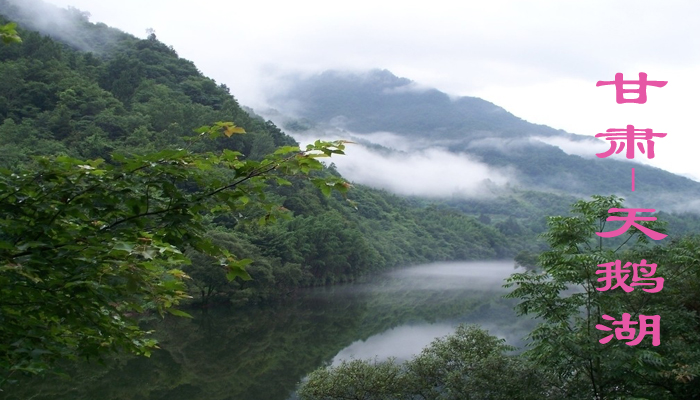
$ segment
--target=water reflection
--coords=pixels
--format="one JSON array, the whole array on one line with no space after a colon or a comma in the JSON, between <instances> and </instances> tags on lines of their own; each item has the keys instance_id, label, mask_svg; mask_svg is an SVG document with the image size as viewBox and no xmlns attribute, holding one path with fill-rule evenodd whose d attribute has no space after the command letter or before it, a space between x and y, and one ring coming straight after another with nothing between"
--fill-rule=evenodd
<instances>
[{"instance_id":1,"label":"water reflection","mask_svg":"<svg viewBox=\"0 0 700 400\"><path fill-rule=\"evenodd\" d=\"M357 359L375 359L382 360L393 357L400 361L407 360L411 358L432 342L434 338L444 336L453 332L456 328L451 324L434 324L430 325L406 325L390 329L377 335L372 336L364 341L356 341L349 346L342 350L333 358L332 365L338 365L342 360Z\"/></svg>"},{"instance_id":2,"label":"water reflection","mask_svg":"<svg viewBox=\"0 0 700 400\"><path fill-rule=\"evenodd\" d=\"M411 267L391 272L387 275L396 279L389 281L390 285L402 289L408 284L421 290L465 290L488 291L502 291L503 280L512 273L520 270L514 270L512 261L486 261L482 262L454 262L436 263Z\"/></svg>"},{"instance_id":3,"label":"water reflection","mask_svg":"<svg viewBox=\"0 0 700 400\"><path fill-rule=\"evenodd\" d=\"M365 286L348 287L347 290L370 292L395 293L401 296L390 299L395 302L405 302L405 298L411 298L411 306L418 307L426 301L430 304L441 303L451 306L463 300L476 298L483 301L485 297L497 299L499 294L506 292L502 287L503 279L514 272L512 261L473 262L454 262L436 263L400 269L387 274L388 279ZM482 315L473 311L467 314L456 312L454 318L441 322L410 323L392 328L363 340L358 340L339 352L333 359L332 365L338 365L342 360L357 359L372 359L383 360L393 357L400 361L410 359L437 338L453 333L459 323L469 323L478 324L497 336L516 346L522 346L523 330L501 329L502 322L495 324L491 314ZM433 296L425 296L425 292L435 292ZM461 293L446 293L450 291L458 291ZM417 296L416 290L423 292Z\"/></svg>"},{"instance_id":4,"label":"water reflection","mask_svg":"<svg viewBox=\"0 0 700 400\"><path fill-rule=\"evenodd\" d=\"M410 358L435 338L451 333L459 322L478 323L516 345L529 328L530 322L515 318L511 303L502 299L502 279L513 272L512 261L496 262L442 263L418 266L394 271L367 283L309 290L274 306L215 309L194 313L195 319L169 318L151 321L148 325L157 331L162 349L149 358L119 357L109 361L106 367L91 365L72 366L68 372L76 378L70 381L53 378L31 380L0 395L4 399L104 399L173 400L182 399L271 400L288 398L300 380L317 367L348 358Z\"/></svg>"}]
</instances>

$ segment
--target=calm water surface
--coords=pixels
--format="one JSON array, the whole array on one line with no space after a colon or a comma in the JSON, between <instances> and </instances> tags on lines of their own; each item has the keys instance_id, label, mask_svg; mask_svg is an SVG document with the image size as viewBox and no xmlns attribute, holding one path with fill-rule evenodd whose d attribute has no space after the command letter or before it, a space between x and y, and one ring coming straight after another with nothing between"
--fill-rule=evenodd
<instances>
[{"instance_id":1,"label":"calm water surface","mask_svg":"<svg viewBox=\"0 0 700 400\"><path fill-rule=\"evenodd\" d=\"M396 270L365 283L307 290L279 304L255 307L221 308L193 312L194 319L172 318L150 320L149 327L157 331L161 348L149 358L119 357L102 366L96 364L72 366L65 371L74 377L70 380L57 378L34 379L0 393L0 399L44 399L233 400L284 400L292 398L296 386L309 372L323 365L336 364L345 359L388 358L409 359L436 338L452 333L459 323L476 323L517 346L524 345L521 340L532 327L532 321L517 318L512 310L513 303L500 298L506 292L501 286L505 277L514 272L512 261L490 262L434 263Z\"/></svg>"}]
</instances>

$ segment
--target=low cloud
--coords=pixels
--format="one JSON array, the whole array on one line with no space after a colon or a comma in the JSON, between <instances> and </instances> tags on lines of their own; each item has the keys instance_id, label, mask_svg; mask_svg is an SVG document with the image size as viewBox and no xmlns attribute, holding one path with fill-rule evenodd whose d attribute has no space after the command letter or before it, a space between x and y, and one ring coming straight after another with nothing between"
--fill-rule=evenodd
<instances>
[{"instance_id":1,"label":"low cloud","mask_svg":"<svg viewBox=\"0 0 700 400\"><path fill-rule=\"evenodd\" d=\"M570 155L575 155L587 158L596 158L596 154L605 152L609 149L610 145L604 141L595 139L585 140L573 140L565 137L557 136L551 136L549 137L532 137L532 139L560 148L561 150Z\"/></svg>"},{"instance_id":2,"label":"low cloud","mask_svg":"<svg viewBox=\"0 0 700 400\"><path fill-rule=\"evenodd\" d=\"M557 136L551 136L549 137L532 137L532 139L557 147L569 155L576 155L585 158L597 159L597 154L607 152L610 148L610 141L606 141L593 138L574 140L565 137ZM624 152L610 156L615 159L632 163L658 167L653 160L648 159L646 155L640 154L635 148L635 157L632 159L627 159ZM698 178L688 174L682 175L688 178L696 180Z\"/></svg>"},{"instance_id":3,"label":"low cloud","mask_svg":"<svg viewBox=\"0 0 700 400\"><path fill-rule=\"evenodd\" d=\"M390 132L372 132L374 133L362 134L352 134L353 140L357 139L363 142L367 142L377 144L384 147L404 152L409 152L433 147L437 144L440 145L439 141L423 139L409 138ZM446 141L443 145L449 145Z\"/></svg>"},{"instance_id":4,"label":"low cloud","mask_svg":"<svg viewBox=\"0 0 700 400\"><path fill-rule=\"evenodd\" d=\"M469 141L467 147L468 149L491 148L495 149L505 154L515 151L521 151L523 147L531 146L533 143L531 139L526 137L526 138L518 137L520 138L488 137L489 132L483 132L486 137Z\"/></svg>"},{"instance_id":5,"label":"low cloud","mask_svg":"<svg viewBox=\"0 0 700 400\"><path fill-rule=\"evenodd\" d=\"M700 199L690 199L688 195L679 196L679 193L664 193L659 192L648 195L648 199L652 199L644 202L635 199L631 199L626 205L643 208L652 208L658 211L663 211L675 213L685 213L700 214Z\"/></svg>"},{"instance_id":6,"label":"low cloud","mask_svg":"<svg viewBox=\"0 0 700 400\"><path fill-rule=\"evenodd\" d=\"M98 53L104 52L110 42L115 42L123 37L124 33L114 29L100 30L100 36L90 36L85 34L83 25L89 22L90 13L71 7L64 9L57 7L40 0L9 0L9 7L1 11L9 18L18 22L21 28L37 30L54 38L65 42L71 46L80 50Z\"/></svg>"},{"instance_id":7,"label":"low cloud","mask_svg":"<svg viewBox=\"0 0 700 400\"><path fill-rule=\"evenodd\" d=\"M511 171L492 168L463 153L454 153L438 148L432 148L407 152L397 150L395 144L406 139L390 133L384 132L371 135L355 135L348 133L344 138L362 137L363 139L374 138L385 149L375 148L360 143L347 145L345 156L333 157L332 161L343 176L353 182L387 190L395 194L433 198L448 197L482 197L491 195L494 188L508 184L511 179ZM309 135L295 138L304 144L326 135Z\"/></svg>"},{"instance_id":8,"label":"low cloud","mask_svg":"<svg viewBox=\"0 0 700 400\"><path fill-rule=\"evenodd\" d=\"M385 94L393 94L416 93L423 93L432 90L437 90L427 85L420 84L416 82L411 82L404 85L398 86L391 88L386 88L381 91Z\"/></svg>"}]
</instances>

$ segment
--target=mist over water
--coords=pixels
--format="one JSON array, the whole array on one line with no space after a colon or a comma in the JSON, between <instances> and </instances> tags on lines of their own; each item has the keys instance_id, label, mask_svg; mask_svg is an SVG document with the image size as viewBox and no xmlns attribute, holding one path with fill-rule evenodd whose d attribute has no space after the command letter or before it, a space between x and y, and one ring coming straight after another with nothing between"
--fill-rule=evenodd
<instances>
[{"instance_id":1,"label":"mist over water","mask_svg":"<svg viewBox=\"0 0 700 400\"><path fill-rule=\"evenodd\" d=\"M338 365L342 360L361 359L385 360L392 357L400 361L409 360L436 339L453 333L458 325L463 323L480 325L492 334L505 339L508 343L520 347L524 344L522 340L527 331L512 327L504 327L502 322L493 319L488 310L492 307L483 302L477 310L468 310L468 303L493 299L499 302L501 296L508 291L502 287L505 278L521 269L515 269L512 259L503 261L452 262L434 263L404 268L390 272L372 283L345 287L346 290L357 293L378 293L391 294L380 307L386 309L391 309L398 304L408 304L414 308L442 308L446 311L456 304L461 304L465 307L436 320L428 314L364 339L358 340L338 352L332 361L331 365ZM506 324L516 321L514 313L504 318Z\"/></svg>"},{"instance_id":2,"label":"mist over water","mask_svg":"<svg viewBox=\"0 0 700 400\"><path fill-rule=\"evenodd\" d=\"M522 272L515 268L512 260L500 261L456 262L433 263L406 268L388 273L390 277L395 278L399 287L404 284L412 284L423 290L447 290L504 291L502 287L504 279L514 272Z\"/></svg>"},{"instance_id":3,"label":"mist over water","mask_svg":"<svg viewBox=\"0 0 700 400\"><path fill-rule=\"evenodd\" d=\"M150 357L119 357L102 366L93 364L75 365L68 372L74 379L66 380L49 377L26 382L6 399L98 399L113 400L132 399L205 400L216 399L281 400L293 398L297 385L316 368L350 359L410 359L435 339L452 333L460 323L477 324L514 346L524 347L522 339L532 328L534 321L516 316L513 310L514 301L501 297L508 291L501 287L504 279L515 271L513 261L478 261L433 263L397 269L371 278L368 282L307 289L279 303L256 306L191 310L192 318L155 318L146 322L149 329L154 329L161 348Z\"/></svg>"},{"instance_id":4,"label":"mist over water","mask_svg":"<svg viewBox=\"0 0 700 400\"><path fill-rule=\"evenodd\" d=\"M342 360L361 359L371 359L384 360L392 357L400 361L408 360L422 349L430 344L435 338L444 336L454 332L455 328L452 324L426 324L424 325L406 325L391 329L380 334L372 336L366 340L357 341L339 352L333 359L332 365L338 365Z\"/></svg>"}]
</instances>

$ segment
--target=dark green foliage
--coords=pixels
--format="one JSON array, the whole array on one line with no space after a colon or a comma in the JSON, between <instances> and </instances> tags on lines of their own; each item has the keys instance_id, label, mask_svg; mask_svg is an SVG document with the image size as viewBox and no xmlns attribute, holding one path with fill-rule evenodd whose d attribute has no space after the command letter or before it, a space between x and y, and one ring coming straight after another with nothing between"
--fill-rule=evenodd
<instances>
[{"instance_id":1,"label":"dark green foliage","mask_svg":"<svg viewBox=\"0 0 700 400\"><path fill-rule=\"evenodd\" d=\"M537 317L540 323L529 336L531 349L519 356L505 356L507 346L482 331L460 329L455 335L435 342L419 356L403 364L355 360L313 372L301 386L299 394L302 399L513 399L693 399L699 396L697 381L700 377L700 289L700 237L687 237L652 247L645 236L635 229L631 229L624 242L617 240L602 240L593 233L603 231L609 208L622 208L621 198L594 196L593 201L579 201L573 205L571 216L550 217L545 238L551 248L534 261L532 254L524 253L517 257L522 265L540 267L535 270L511 275L506 286L515 288L509 296L518 299L517 312ZM656 275L666 278L663 291L651 294L638 290L628 293L617 291L599 292L596 273L597 265L617 258L634 262L646 259L659 265ZM623 312L630 312L634 319L639 315L661 315L661 346L652 346L648 338L636 346L627 346L624 341L614 340L604 345L597 341L608 333L595 329L596 324L610 324L600 318L604 313L620 319ZM662 222L648 222L648 227L660 232Z\"/></svg>"},{"instance_id":2,"label":"dark green foliage","mask_svg":"<svg viewBox=\"0 0 700 400\"><path fill-rule=\"evenodd\" d=\"M421 278L390 274L386 276L373 276L371 282L350 286L345 285L304 290L282 301L242 307L210 306L188 310L194 318L144 318L144 329L154 329L161 349L155 350L150 358L121 356L108 360L105 367L89 363L65 363L65 370L73 379L54 377L28 379L0 394L0 399L33 398L37 400L91 400L97 398L106 400L176 398L219 400L234 399L259 400L288 399L300 380L357 340L364 340L396 327L429 323L455 323L467 321L499 326L499 332L511 337L523 335L532 325L529 321L517 320L512 311L513 302L498 298L502 291L453 289L448 291L443 287L424 288ZM246 269L252 274L252 264Z\"/></svg>"},{"instance_id":3,"label":"dark green foliage","mask_svg":"<svg viewBox=\"0 0 700 400\"><path fill-rule=\"evenodd\" d=\"M194 151L235 150L254 160L259 160L278 146L295 145L294 141L274 125L241 108L225 87L201 75L191 62L179 58L173 50L153 37L143 40L88 22L84 15L71 10L67 15L76 29L47 32L69 45L62 44L32 31L23 31L24 44L0 47L0 71L5 78L0 83L0 166L16 168L30 161L31 156L60 154L81 158L103 158L109 161L113 152L143 154L164 149L188 148ZM208 298L263 300L277 293L287 293L299 286L348 281L372 271L419 262L510 257L521 250L542 251L544 246L533 238L545 230L545 214L558 214L571 197L532 192L518 192L494 199L449 201L445 207L401 199L383 192L356 187L348 196L357 205L356 209L339 197L325 197L310 184L291 179L292 186L282 185L273 189L277 200L294 213L294 217L276 227L251 228L239 226L237 215L219 216L209 230L222 226L242 244L258 248L253 253L259 255L261 279L240 287L233 284L196 286L196 294ZM232 121L249 134L191 144L184 140L195 128L213 121ZM32 18L0 0L0 12L7 12L28 27L32 27ZM94 53L79 52L77 42L89 43ZM206 273L212 279L223 279L221 270ZM487 225L476 220L480 214L491 219Z\"/></svg>"},{"instance_id":4,"label":"dark green foliage","mask_svg":"<svg viewBox=\"0 0 700 400\"><path fill-rule=\"evenodd\" d=\"M85 158L101 157L109 160L113 152L144 154L166 148L188 148L198 151L234 149L257 161L279 146L294 145L294 141L275 126L243 111L225 88L200 75L190 62L178 58L173 51L156 40L139 40L126 36L114 41L112 50L99 57L74 51L35 33L27 32L25 42L34 43L36 50L9 54L7 48L0 48L0 59L6 75L16 77L0 95L7 105L4 122L0 127L2 149L6 155L0 163L12 168L28 162L33 155L62 154ZM457 212L434 209L418 209L393 196L357 187L349 197L357 203L357 210L339 198L322 196L311 184L292 179L292 186L281 186L275 190L284 206L296 214L295 218L277 227L252 228L239 227L236 216L221 216L216 221L232 231L240 243L255 248L257 263L250 269L261 278L241 285L226 283L223 271L215 270L193 274L195 281L190 286L203 298L221 297L234 300L262 300L279 293L288 293L298 286L349 281L369 272L400 265L426 261L504 257L510 254L508 242L501 233ZM183 140L194 128L218 120L231 120L249 132L229 139L190 144ZM50 71L35 69L37 54L55 53ZM28 84L42 89L34 97L26 98Z\"/></svg>"},{"instance_id":5,"label":"dark green foliage","mask_svg":"<svg viewBox=\"0 0 700 400\"><path fill-rule=\"evenodd\" d=\"M530 270L536 269L538 266L538 254L528 251L521 251L516 255L514 259L516 266Z\"/></svg>"},{"instance_id":6,"label":"dark green foliage","mask_svg":"<svg viewBox=\"0 0 700 400\"><path fill-rule=\"evenodd\" d=\"M373 400L443 400L493 399L498 400L523 399L558 399L562 395L548 380L549 376L521 357L505 354L513 348L478 327L461 325L454 334L436 340L412 360L399 364L392 360L380 362L359 360L343 361L340 365L314 371L300 387L298 393L301 400L335 400L350 399Z\"/></svg>"},{"instance_id":7,"label":"dark green foliage","mask_svg":"<svg viewBox=\"0 0 700 400\"><path fill-rule=\"evenodd\" d=\"M342 154L343 144L319 142L302 151L294 147L281 148L261 161L239 160L240 153L225 150L218 154L189 152L185 150L165 150L143 156L113 156L113 164L100 159L85 161L68 157L36 158L32 169L0 170L0 341L0 385L12 374L18 372L38 373L50 368L54 362L63 358L99 358L105 353L124 350L147 355L155 344L130 316L152 310L186 316L184 312L171 308L188 297L183 280L188 276L179 268L191 262L183 253L188 247L209 259L209 269L219 269L228 281L251 278L244 267L252 261L230 253L239 249L206 239L207 215L236 214L268 222L280 215L279 206L267 200L265 188L273 181L323 168L316 158L327 153ZM201 135L212 137L243 132L230 122L200 128ZM333 176L326 179L314 178L314 183L343 192L347 184ZM207 271L199 279L209 285L211 272ZM261 285L273 286L260 277Z\"/></svg>"},{"instance_id":8,"label":"dark green foliage","mask_svg":"<svg viewBox=\"0 0 700 400\"><path fill-rule=\"evenodd\" d=\"M311 147L317 156L296 156L295 142L274 125L241 108L226 87L202 76L194 65L152 35L145 41L89 21L74 9L63 16L73 22L46 32L61 42L0 20L1 39L24 42L0 47L0 164L2 169L0 236L0 369L38 373L59 357L98 357L105 349L147 352L154 344L129 316L147 310L166 310L186 297L184 278L188 272L187 290L205 302L215 299L257 302L294 291L297 287L350 281L381 269L428 261L509 257L521 250L546 250L531 237L546 230L545 215L559 212L568 196L515 190L498 199L454 201L432 206L358 186L347 194L352 204L331 191L349 189L333 168L322 169L315 159L343 150L320 142ZM403 389L426 398L548 398L561 398L551 384L550 372L569 396L612 397L696 398L698 369L698 335L698 239L682 239L666 248L640 247L624 257L652 259L669 270L664 296L601 296L590 287L592 265L614 254L588 240L602 209L618 203L616 198L597 198L598 204L578 203L574 216L551 218L547 252L535 263L527 252L517 258L521 265L542 267L544 271L513 276L521 312L538 314L546 322L533 333L535 370L528 360L505 355L504 344L477 330L461 330L456 338L439 341L409 365L348 363L343 368L368 374L369 380L348 382L344 388L368 384L379 398L400 397ZM410 119L432 110L458 134L496 129L500 137L512 138L524 133L556 135L550 128L533 126L479 99L461 99L446 111L447 97L436 91L427 91L417 105L398 93L387 104L384 91L342 107L368 115L364 129L377 129L386 113L378 105L390 105L414 133L442 134L432 121ZM532 185L544 176L553 176L544 186L586 193L593 188L618 191L628 166L613 161L592 165L544 145L514 143L508 154L487 146L472 151L495 166L517 165ZM663 314L665 348L598 346L589 325L604 310L616 316L631 308L639 312ZM696 194L698 186L654 169L639 167L647 182L674 193ZM40 3L27 13L0 0L0 10L30 29ZM697 230L699 219L664 215L676 232ZM217 136L208 141L187 141L193 130L212 121L232 121L202 128L200 135ZM383 384L383 378L412 374L405 385ZM584 293L566 294L565 286L586 283ZM576 179L552 173L560 169L576 171ZM484 352L477 354L474 346L462 346L465 340L479 343ZM378 78L396 87L393 77L378 73ZM331 111L340 106L338 99L323 104ZM313 123L293 124L292 129L305 130ZM218 192L229 181L238 190ZM490 379L494 374L508 378L503 384ZM53 163L33 156L50 155ZM310 173L311 182L299 177Z\"/></svg>"},{"instance_id":9,"label":"dark green foliage","mask_svg":"<svg viewBox=\"0 0 700 400\"><path fill-rule=\"evenodd\" d=\"M506 286L515 288L508 297L520 299L517 312L536 317L542 321L529 336L532 348L525 354L540 366L558 377L567 398L596 399L621 398L689 399L699 396L697 381L700 371L700 322L697 305L700 299L697 284L700 271L700 256L697 237L670 242L663 246L650 246L648 238L635 228L630 229L622 242L618 238L602 239L593 233L610 230L605 224L609 208L622 208L621 198L594 196L593 200L576 202L572 208L572 216L549 217L549 231L544 235L551 249L539 255L538 264L541 269L511 275ZM656 275L665 278L663 290L657 293L647 293L637 288L629 294L621 290L597 291L601 286L595 273L599 264L616 261L639 263L643 258L658 265ZM598 342L606 333L593 328L598 324L611 325L601 317L606 314L620 321L623 313L630 313L635 321L639 315L661 315L661 346L652 346L648 338L635 346L627 346L625 342L614 339L605 345ZM662 221L646 222L653 230L660 231Z\"/></svg>"}]
</instances>

